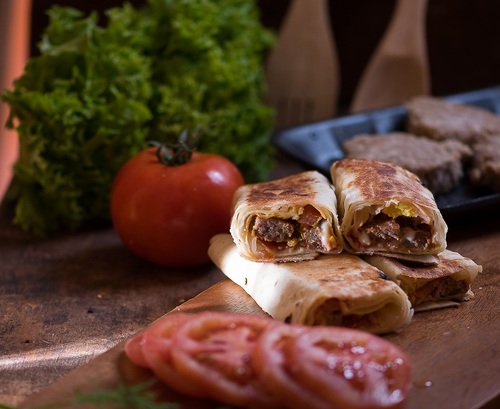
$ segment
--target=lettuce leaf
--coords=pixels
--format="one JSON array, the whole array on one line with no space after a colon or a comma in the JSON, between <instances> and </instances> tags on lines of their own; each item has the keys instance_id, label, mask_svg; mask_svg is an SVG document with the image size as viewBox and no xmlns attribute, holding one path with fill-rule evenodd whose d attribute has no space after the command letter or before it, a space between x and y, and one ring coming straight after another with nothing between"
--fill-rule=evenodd
<instances>
[{"instance_id":1,"label":"lettuce leaf","mask_svg":"<svg viewBox=\"0 0 500 409\"><path fill-rule=\"evenodd\" d=\"M263 58L273 43L274 36L261 26L255 0L150 0L145 7L135 8L127 4L106 11L107 25L99 26L97 12L86 16L77 9L55 6L48 10L49 22L39 44L40 55L29 59L24 72L1 97L11 107L7 126L17 130L20 141L20 157L15 166L12 192L17 202L14 222L26 230L40 235L59 230L75 230L91 225L109 222L109 195L114 175L127 159L145 147L148 140L164 142L176 140L181 131L201 126L207 129L198 150L221 154L234 161L249 182L265 180L273 164L273 150L269 142L273 112L260 101L264 91Z\"/></svg>"}]
</instances>

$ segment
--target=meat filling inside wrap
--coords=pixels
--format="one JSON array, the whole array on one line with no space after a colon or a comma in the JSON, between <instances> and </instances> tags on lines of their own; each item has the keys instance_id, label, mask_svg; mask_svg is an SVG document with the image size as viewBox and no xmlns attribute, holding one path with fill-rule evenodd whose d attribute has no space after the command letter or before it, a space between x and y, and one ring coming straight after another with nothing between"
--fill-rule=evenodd
<instances>
[{"instance_id":1,"label":"meat filling inside wrap","mask_svg":"<svg viewBox=\"0 0 500 409\"><path fill-rule=\"evenodd\" d=\"M391 163L359 159L344 159L334 163L330 169L338 200L340 228L345 239L346 250L360 254L384 254L425 257L438 254L446 248L446 238L447 226L431 192L423 186L417 176L405 169Z\"/></svg>"},{"instance_id":2,"label":"meat filling inside wrap","mask_svg":"<svg viewBox=\"0 0 500 409\"><path fill-rule=\"evenodd\" d=\"M419 216L414 217L398 216L394 218L383 212L375 214L366 222L362 224L356 229L351 230L348 234L348 239L352 242L358 243L356 247L360 249L367 248L384 250L389 251L400 251L405 252L409 250L429 247L432 239L432 234L429 224L424 222Z\"/></svg>"},{"instance_id":3,"label":"meat filling inside wrap","mask_svg":"<svg viewBox=\"0 0 500 409\"><path fill-rule=\"evenodd\" d=\"M323 218L320 212L311 205L307 205L303 209L298 218L290 218L286 219L277 217L266 217L262 215L256 215L250 223L252 234L259 239L259 244L270 251L282 250L287 248L299 246L315 251L326 252L333 250L337 245L331 225L327 220Z\"/></svg>"},{"instance_id":4,"label":"meat filling inside wrap","mask_svg":"<svg viewBox=\"0 0 500 409\"><path fill-rule=\"evenodd\" d=\"M382 271L401 287L414 307L430 302L435 303L448 300L462 301L472 298L471 283L483 268L470 259L450 250L445 250L437 256L437 263L433 265L425 265L406 260L396 260L392 258L377 256L369 256L363 257L366 261Z\"/></svg>"},{"instance_id":5,"label":"meat filling inside wrap","mask_svg":"<svg viewBox=\"0 0 500 409\"><path fill-rule=\"evenodd\" d=\"M323 325L340 326L354 328L362 328L367 329L377 327L380 323L380 318L377 313L378 312L367 313L363 315L351 314L343 314L339 300L333 298L326 301L318 307L314 313L314 325Z\"/></svg>"},{"instance_id":6,"label":"meat filling inside wrap","mask_svg":"<svg viewBox=\"0 0 500 409\"><path fill-rule=\"evenodd\" d=\"M412 293L410 289L405 287L403 281L400 285L403 290L408 293L412 305L418 305L428 300L451 299L457 299L462 297L469 289L470 285L464 281L459 281L450 277L446 277L440 280L431 281L427 282Z\"/></svg>"}]
</instances>

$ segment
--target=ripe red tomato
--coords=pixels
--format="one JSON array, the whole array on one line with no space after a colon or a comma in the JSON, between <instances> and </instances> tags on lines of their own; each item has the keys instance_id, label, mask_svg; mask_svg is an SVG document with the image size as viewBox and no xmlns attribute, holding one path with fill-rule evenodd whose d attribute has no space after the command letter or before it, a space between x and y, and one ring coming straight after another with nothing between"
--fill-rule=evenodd
<instances>
[{"instance_id":1,"label":"ripe red tomato","mask_svg":"<svg viewBox=\"0 0 500 409\"><path fill-rule=\"evenodd\" d=\"M272 409L327 409L331 408L356 409L401 409L409 396L412 378L410 360L400 348L384 339L364 331L338 327L298 325L282 323L265 316L237 313L206 311L192 314L178 313L168 314L156 321L142 334L133 338L126 344L125 351L130 360L140 366L148 366L160 380L177 391L193 397L213 399L227 404L245 407Z\"/></svg>"},{"instance_id":2,"label":"ripe red tomato","mask_svg":"<svg viewBox=\"0 0 500 409\"><path fill-rule=\"evenodd\" d=\"M367 332L345 328L321 326L283 325L270 326L261 334L254 351L254 363L264 382L269 385L288 407L296 409L310 408L321 409L334 408L357 409L379 408L392 409L401 408L407 399L411 382L411 368L410 363L404 352L395 345L379 337Z\"/></svg>"},{"instance_id":3,"label":"ripe red tomato","mask_svg":"<svg viewBox=\"0 0 500 409\"><path fill-rule=\"evenodd\" d=\"M152 324L144 334L141 346L141 352L146 363L160 380L177 391L190 396L205 398L209 396L205 389L196 381L188 378L182 374L174 367L172 357L172 337L178 331L180 327L190 319L189 314L177 313L171 313L163 317ZM134 351L126 350L127 355L133 362L134 356Z\"/></svg>"},{"instance_id":4,"label":"ripe red tomato","mask_svg":"<svg viewBox=\"0 0 500 409\"><path fill-rule=\"evenodd\" d=\"M411 369L409 359L400 348L386 340L369 333L346 328L324 327L317 326L297 336L293 345L290 356L290 364L293 369L293 376L318 397L328 402L329 406L350 409L387 408L395 409L403 407L408 396L411 383Z\"/></svg>"},{"instance_id":5,"label":"ripe red tomato","mask_svg":"<svg viewBox=\"0 0 500 409\"><path fill-rule=\"evenodd\" d=\"M207 253L210 238L217 233L228 232L230 223L232 198L236 189L244 183L243 176L235 165L227 159L215 154L194 152L187 162L176 166L170 166L162 163L157 155L158 149L153 147L139 153L126 162L116 175L111 192L111 217L115 229L126 247L138 256L153 263L164 266L195 266L210 263Z\"/></svg>"},{"instance_id":6,"label":"ripe red tomato","mask_svg":"<svg viewBox=\"0 0 500 409\"><path fill-rule=\"evenodd\" d=\"M126 354L134 364L138 365L138 366L147 368L149 365L144 356L143 349L143 340L144 338L142 333L136 335L128 340L125 344L124 349Z\"/></svg>"},{"instance_id":7,"label":"ripe red tomato","mask_svg":"<svg viewBox=\"0 0 500 409\"><path fill-rule=\"evenodd\" d=\"M277 323L270 326L261 334L255 348L253 356L256 369L262 378L263 383L267 384L288 408L303 408L326 409L330 408L327 402L305 387L297 380L292 375L288 367L292 345L298 336L310 328L306 326Z\"/></svg>"},{"instance_id":8,"label":"ripe red tomato","mask_svg":"<svg viewBox=\"0 0 500 409\"><path fill-rule=\"evenodd\" d=\"M176 331L172 341L172 359L179 374L190 379L213 398L229 404L244 407L275 409L284 407L270 393L260 379L253 366L252 356L255 345L260 335L273 321L266 317L251 314L221 313L207 311L186 322Z\"/></svg>"}]
</instances>

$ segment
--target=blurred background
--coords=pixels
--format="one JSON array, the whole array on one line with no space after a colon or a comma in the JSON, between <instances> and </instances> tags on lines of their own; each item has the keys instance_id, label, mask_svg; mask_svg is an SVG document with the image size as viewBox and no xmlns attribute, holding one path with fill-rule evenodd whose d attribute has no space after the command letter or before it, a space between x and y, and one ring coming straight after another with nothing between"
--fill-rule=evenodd
<instances>
[{"instance_id":1,"label":"blurred background","mask_svg":"<svg viewBox=\"0 0 500 409\"><path fill-rule=\"evenodd\" d=\"M431 79L431 90L433 95L441 96L494 86L500 84L500 2L496 0L429 0L427 8L426 30ZM339 98L339 114L350 105L355 90L363 71L386 28L393 11L395 0L329 0L330 18L335 38L340 66L341 86ZM56 4L75 7L83 11L102 10L124 3L118 0L33 0L32 11L31 55L36 55L38 51L36 45L44 28L48 22L46 11L51 5ZM258 0L263 25L274 30L279 29L290 0ZM140 6L146 0L128 0L132 5Z\"/></svg>"}]
</instances>

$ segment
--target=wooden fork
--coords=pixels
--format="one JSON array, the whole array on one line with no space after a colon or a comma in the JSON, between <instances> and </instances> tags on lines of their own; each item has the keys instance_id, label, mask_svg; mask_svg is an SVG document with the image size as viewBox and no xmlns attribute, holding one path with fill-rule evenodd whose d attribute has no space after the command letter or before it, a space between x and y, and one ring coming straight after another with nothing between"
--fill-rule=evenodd
<instances>
[{"instance_id":1,"label":"wooden fork","mask_svg":"<svg viewBox=\"0 0 500 409\"><path fill-rule=\"evenodd\" d=\"M430 80L425 31L425 19L428 0L398 0L393 15L386 31L361 78L360 83L354 95L351 107L351 112L357 112L399 104L414 96L430 94Z\"/></svg>"},{"instance_id":2,"label":"wooden fork","mask_svg":"<svg viewBox=\"0 0 500 409\"><path fill-rule=\"evenodd\" d=\"M292 0L279 32L276 45L269 55L266 66L266 76L268 89L264 99L266 103L273 107L276 113L275 124L275 129L283 128L329 118L335 115L339 88L339 70L335 43L330 25L327 0Z\"/></svg>"}]
</instances>

